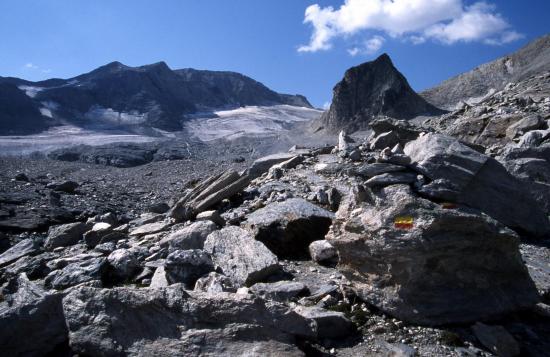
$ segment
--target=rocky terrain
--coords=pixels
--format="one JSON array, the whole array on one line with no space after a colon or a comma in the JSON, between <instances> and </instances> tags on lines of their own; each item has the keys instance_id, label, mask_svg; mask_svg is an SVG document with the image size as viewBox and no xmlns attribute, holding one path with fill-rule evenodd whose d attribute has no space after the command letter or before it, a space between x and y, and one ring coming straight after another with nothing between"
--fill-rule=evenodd
<instances>
[{"instance_id":1,"label":"rocky terrain","mask_svg":"<svg viewBox=\"0 0 550 357\"><path fill-rule=\"evenodd\" d=\"M217 110L247 106L284 104L312 108L304 96L281 94L273 91L257 81L238 73L209 71L190 69L172 70L163 62L137 67L130 67L118 62L113 62L87 73L68 79L53 79L37 82L32 82L16 78L0 77L0 135L21 135L40 132L48 127L65 124L98 129L111 129L116 128L139 132L145 128L154 128L171 131L179 131L190 115Z\"/></svg>"},{"instance_id":2,"label":"rocky terrain","mask_svg":"<svg viewBox=\"0 0 550 357\"><path fill-rule=\"evenodd\" d=\"M428 103L411 88L406 79L394 66L388 54L383 54L373 61L365 63L347 70L343 78L334 88L331 106L314 125L315 130L323 130L330 133L336 133L340 130L344 129L351 132L367 128L368 122L376 117L385 115L399 119L411 119L418 116L438 115L445 112Z\"/></svg>"},{"instance_id":3,"label":"rocky terrain","mask_svg":"<svg viewBox=\"0 0 550 357\"><path fill-rule=\"evenodd\" d=\"M354 140L341 132L337 145L305 148L297 146L285 152L257 158L233 147L244 159L216 161L214 154L208 167L200 157L156 162L130 168L48 160L10 159L2 160L2 252L0 256L0 280L3 285L0 306L0 344L8 355L288 355L400 355L405 356L544 355L548 350L550 287L548 267L550 263L548 210L541 206L521 179L492 156L479 152L477 146L408 122L381 118L371 122L371 136Z\"/></svg>"},{"instance_id":4,"label":"rocky terrain","mask_svg":"<svg viewBox=\"0 0 550 357\"><path fill-rule=\"evenodd\" d=\"M386 55L350 70L336 89L332 108L322 116L323 130L310 134L301 126L264 136L215 137L211 140L192 140L188 137L142 143L118 143L96 146L81 145L27 157L0 157L0 351L7 356L460 356L546 356L550 350L550 88L550 72L542 71L508 84L479 101L444 113L414 93ZM117 63L101 71L141 76L152 68L128 69ZM212 121L196 126L198 135L233 123ZM201 75L215 82L216 75L191 71L170 71L189 80Z\"/></svg>"},{"instance_id":5,"label":"rocky terrain","mask_svg":"<svg viewBox=\"0 0 550 357\"><path fill-rule=\"evenodd\" d=\"M546 35L536 40L531 42L521 49L509 55L479 66L471 71L459 75L449 79L434 87L420 93L427 101L440 108L452 110L462 101L476 103L486 96L503 89L510 82L516 82L525 80L534 75L550 71L550 35Z\"/></svg>"}]
</instances>

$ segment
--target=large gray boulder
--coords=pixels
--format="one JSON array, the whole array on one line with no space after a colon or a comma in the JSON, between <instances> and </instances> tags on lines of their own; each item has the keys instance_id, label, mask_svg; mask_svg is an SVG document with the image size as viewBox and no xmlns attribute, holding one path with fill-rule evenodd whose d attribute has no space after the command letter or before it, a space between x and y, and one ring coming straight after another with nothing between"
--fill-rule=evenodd
<instances>
[{"instance_id":1,"label":"large gray boulder","mask_svg":"<svg viewBox=\"0 0 550 357\"><path fill-rule=\"evenodd\" d=\"M0 338L1 354L5 356L42 356L47 354L59 345L67 340L67 332L61 304L62 295L57 293L51 294L28 280L24 273L6 285L2 292L3 299L0 300Z\"/></svg>"},{"instance_id":2,"label":"large gray boulder","mask_svg":"<svg viewBox=\"0 0 550 357\"><path fill-rule=\"evenodd\" d=\"M199 278L214 270L214 266L209 255L203 251L198 249L192 250L177 250L169 254L165 262L165 266L166 276L169 283L183 283L188 288L192 289Z\"/></svg>"},{"instance_id":3,"label":"large gray boulder","mask_svg":"<svg viewBox=\"0 0 550 357\"><path fill-rule=\"evenodd\" d=\"M472 322L532 306L538 301L538 294L519 253L519 240L516 234L499 223L475 210L459 205L453 208L416 197L408 185L393 185L363 197L351 196L342 204L327 239L338 251L340 259L338 267L351 282L359 296L387 313L407 322L432 325Z\"/></svg>"},{"instance_id":4,"label":"large gray boulder","mask_svg":"<svg viewBox=\"0 0 550 357\"><path fill-rule=\"evenodd\" d=\"M160 245L163 247L168 246L171 251L176 250L203 249L205 240L206 240L207 236L218 228L215 223L208 221L199 221L176 231L172 233L165 238L161 240Z\"/></svg>"},{"instance_id":5,"label":"large gray boulder","mask_svg":"<svg viewBox=\"0 0 550 357\"><path fill-rule=\"evenodd\" d=\"M99 281L102 277L107 267L107 259L103 257L99 257L94 255L83 255L83 256L65 265L65 263L60 263L59 269L53 271L46 276L45 281L45 286L59 290L64 289L83 283L95 281Z\"/></svg>"},{"instance_id":6,"label":"large gray boulder","mask_svg":"<svg viewBox=\"0 0 550 357\"><path fill-rule=\"evenodd\" d=\"M252 231L256 239L262 242L274 253L281 258L297 258L308 257L309 254L308 249L310 243L323 238L332 222L334 217L334 213L319 207L301 198L293 198L285 201L272 203L267 206L248 215L247 221L244 223L245 227Z\"/></svg>"},{"instance_id":7,"label":"large gray boulder","mask_svg":"<svg viewBox=\"0 0 550 357\"><path fill-rule=\"evenodd\" d=\"M204 245L204 250L210 254L214 263L222 268L224 275L229 277L235 286L240 286L245 285L249 286L266 278L280 269L277 257L262 243L256 240L245 230L234 226L230 226L214 232L209 235Z\"/></svg>"},{"instance_id":8,"label":"large gray boulder","mask_svg":"<svg viewBox=\"0 0 550 357\"><path fill-rule=\"evenodd\" d=\"M63 309L69 330L70 346L75 353L94 356L172 356L176 355L195 356L203 355L214 356L261 356L303 356L302 352L295 346L295 336L306 337L314 336L309 320L279 304L227 293L210 294L184 290L182 285L176 284L169 287L160 289L140 289L128 288L98 289L83 287L75 289L63 299Z\"/></svg>"},{"instance_id":9,"label":"large gray boulder","mask_svg":"<svg viewBox=\"0 0 550 357\"><path fill-rule=\"evenodd\" d=\"M59 247L64 247L76 244L80 240L87 229L87 225L81 222L75 222L77 223L72 223L54 226L50 227L48 231L48 236L44 245L46 249L53 249Z\"/></svg>"},{"instance_id":10,"label":"large gray boulder","mask_svg":"<svg viewBox=\"0 0 550 357\"><path fill-rule=\"evenodd\" d=\"M521 182L513 176L497 161L462 144L455 139L439 134L430 133L422 136L406 145L404 151L411 159L416 170L432 180L444 180L452 184L452 189L456 191L456 202L463 203L472 207L477 208L511 228L537 237L541 237L550 234L550 221L544 211Z\"/></svg>"}]
</instances>

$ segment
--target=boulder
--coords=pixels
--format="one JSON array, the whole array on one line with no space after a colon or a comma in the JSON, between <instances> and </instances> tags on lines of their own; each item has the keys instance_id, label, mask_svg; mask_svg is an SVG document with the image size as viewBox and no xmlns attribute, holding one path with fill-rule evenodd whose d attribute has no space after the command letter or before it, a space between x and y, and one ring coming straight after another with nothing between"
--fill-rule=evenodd
<instances>
[{"instance_id":1,"label":"boulder","mask_svg":"<svg viewBox=\"0 0 550 357\"><path fill-rule=\"evenodd\" d=\"M63 267L48 274L45 279L45 286L59 290L68 288L83 283L90 282L96 280L100 280L105 270L107 261L106 258L101 257L97 257L93 255L84 255L83 257L68 264Z\"/></svg>"},{"instance_id":2,"label":"boulder","mask_svg":"<svg viewBox=\"0 0 550 357\"><path fill-rule=\"evenodd\" d=\"M322 239L328 230L334 216L333 213L310 203L300 198L293 198L282 202L271 203L265 207L255 211L249 215L244 225L253 232L255 238L263 243L274 253L281 258L300 258L307 257L309 244L314 241Z\"/></svg>"},{"instance_id":3,"label":"boulder","mask_svg":"<svg viewBox=\"0 0 550 357\"><path fill-rule=\"evenodd\" d=\"M118 249L110 253L107 260L116 278L125 281L129 280L139 269L139 262L135 254L127 249Z\"/></svg>"},{"instance_id":4,"label":"boulder","mask_svg":"<svg viewBox=\"0 0 550 357\"><path fill-rule=\"evenodd\" d=\"M349 174L366 178L370 178L382 174L402 171L406 169L406 167L400 165L396 165L387 163L373 163L369 164L364 164L353 168L349 170Z\"/></svg>"},{"instance_id":5,"label":"boulder","mask_svg":"<svg viewBox=\"0 0 550 357\"><path fill-rule=\"evenodd\" d=\"M192 288L194 287L196 280L214 270L214 267L210 256L202 250L197 249L193 250L177 250L169 254L165 262L165 270L167 279L169 283L183 283L187 288Z\"/></svg>"},{"instance_id":6,"label":"boulder","mask_svg":"<svg viewBox=\"0 0 550 357\"><path fill-rule=\"evenodd\" d=\"M231 281L228 277L218 273L214 272L210 272L209 274L202 277L197 280L195 284L194 291L200 291L209 293L230 292L235 292L236 290L232 285Z\"/></svg>"},{"instance_id":7,"label":"boulder","mask_svg":"<svg viewBox=\"0 0 550 357\"><path fill-rule=\"evenodd\" d=\"M359 296L387 313L407 322L430 325L474 322L530 307L538 302L538 294L519 253L519 239L515 233L479 211L459 205L452 207L437 204L416 196L408 185L393 185L360 198L350 195L339 209L335 222L327 236L327 240L337 249L340 258L338 268L350 281Z\"/></svg>"},{"instance_id":8,"label":"boulder","mask_svg":"<svg viewBox=\"0 0 550 357\"><path fill-rule=\"evenodd\" d=\"M58 191L68 193L74 193L75 191L79 186L77 182L69 180L65 181L59 182L54 182L47 185L46 184L46 188L53 189L51 190Z\"/></svg>"},{"instance_id":9,"label":"boulder","mask_svg":"<svg viewBox=\"0 0 550 357\"><path fill-rule=\"evenodd\" d=\"M174 232L169 235L160 242L161 247L165 247L168 246L171 251L176 250L203 249L205 241L208 235L218 229L215 223L208 221L199 221Z\"/></svg>"},{"instance_id":10,"label":"boulder","mask_svg":"<svg viewBox=\"0 0 550 357\"><path fill-rule=\"evenodd\" d=\"M546 124L542 117L537 114L533 114L526 117L520 120L509 126L506 130L506 136L511 139L514 139L532 130L543 129Z\"/></svg>"},{"instance_id":11,"label":"boulder","mask_svg":"<svg viewBox=\"0 0 550 357\"><path fill-rule=\"evenodd\" d=\"M248 176L252 179L256 178L260 176L266 172L274 165L289 160L298 155L295 151L291 153L278 153L266 156L255 160L251 166L247 171Z\"/></svg>"},{"instance_id":12,"label":"boulder","mask_svg":"<svg viewBox=\"0 0 550 357\"><path fill-rule=\"evenodd\" d=\"M384 149L388 147L392 147L399 143L400 138L397 132L393 131L389 131L380 134L374 138L370 144L370 150L380 150Z\"/></svg>"},{"instance_id":13,"label":"boulder","mask_svg":"<svg viewBox=\"0 0 550 357\"><path fill-rule=\"evenodd\" d=\"M225 220L222 218L217 210L211 210L209 211L205 211L198 214L197 215L195 219L197 221L209 221L213 222L218 225L223 227L225 224Z\"/></svg>"},{"instance_id":14,"label":"boulder","mask_svg":"<svg viewBox=\"0 0 550 357\"><path fill-rule=\"evenodd\" d=\"M363 184L368 187L381 186L385 186L397 184L409 184L415 182L417 178L417 174L413 172L405 171L407 172L394 172L386 173L374 176L369 179Z\"/></svg>"},{"instance_id":15,"label":"boulder","mask_svg":"<svg viewBox=\"0 0 550 357\"><path fill-rule=\"evenodd\" d=\"M178 355L238 356L243 355L278 356L304 356L295 345L295 337L313 337L310 321L280 304L270 303L240 295L226 293L210 294L185 290L180 283L161 289L144 289L126 288L98 289L82 287L76 289L63 298L63 309L67 323L72 353L94 356L137 355L173 356Z\"/></svg>"},{"instance_id":16,"label":"boulder","mask_svg":"<svg viewBox=\"0 0 550 357\"><path fill-rule=\"evenodd\" d=\"M101 243L104 237L110 234L114 230L111 224L104 222L98 222L93 225L92 229L84 233L83 237L86 244L90 249Z\"/></svg>"},{"instance_id":17,"label":"boulder","mask_svg":"<svg viewBox=\"0 0 550 357\"><path fill-rule=\"evenodd\" d=\"M210 254L214 263L222 269L224 275L228 276L235 286L240 286L245 285L249 286L266 278L280 269L277 257L267 249L265 245L258 241L254 240L250 233L238 227L230 226L214 232L209 235L204 245L204 250Z\"/></svg>"},{"instance_id":18,"label":"boulder","mask_svg":"<svg viewBox=\"0 0 550 357\"><path fill-rule=\"evenodd\" d=\"M335 264L338 260L338 254L336 250L328 241L324 240L313 241L309 246L309 252L312 260L320 264Z\"/></svg>"},{"instance_id":19,"label":"boulder","mask_svg":"<svg viewBox=\"0 0 550 357\"><path fill-rule=\"evenodd\" d=\"M282 302L291 300L302 296L308 293L308 289L306 285L300 282L288 281L280 281L273 283L256 283L250 287L250 291L255 295L268 300L282 301Z\"/></svg>"},{"instance_id":20,"label":"boulder","mask_svg":"<svg viewBox=\"0 0 550 357\"><path fill-rule=\"evenodd\" d=\"M161 266L157 267L151 279L151 282L149 286L151 288L162 288L167 286L170 285L167 279L165 270L164 266Z\"/></svg>"},{"instance_id":21,"label":"boulder","mask_svg":"<svg viewBox=\"0 0 550 357\"><path fill-rule=\"evenodd\" d=\"M520 348L517 342L511 334L502 326L490 326L479 322L472 326L472 330L479 341L494 354L500 357L514 357L520 355Z\"/></svg>"},{"instance_id":22,"label":"boulder","mask_svg":"<svg viewBox=\"0 0 550 357\"><path fill-rule=\"evenodd\" d=\"M157 233L165 230L169 227L170 223L163 221L159 222L158 222L146 224L135 228L130 231L129 234L131 236L136 236L138 237L146 235L151 234Z\"/></svg>"},{"instance_id":23,"label":"boulder","mask_svg":"<svg viewBox=\"0 0 550 357\"><path fill-rule=\"evenodd\" d=\"M416 170L432 180L445 180L453 184L453 190L457 191L456 201L478 209L511 228L537 237L541 237L550 234L550 221L544 211L520 181L510 174L506 170L499 162L468 147L449 137L443 135L430 133L419 137L405 146L405 153L410 156Z\"/></svg>"},{"instance_id":24,"label":"boulder","mask_svg":"<svg viewBox=\"0 0 550 357\"><path fill-rule=\"evenodd\" d=\"M40 250L40 246L38 242L30 238L28 238L21 241L2 253L0 256L0 267L7 265L15 261L24 256L29 255L33 255L37 254Z\"/></svg>"},{"instance_id":25,"label":"boulder","mask_svg":"<svg viewBox=\"0 0 550 357\"><path fill-rule=\"evenodd\" d=\"M87 225L81 222L75 222L77 223L72 223L54 226L50 227L48 231L48 236L45 243L45 248L51 250L58 247L64 247L76 244L80 240L87 229Z\"/></svg>"},{"instance_id":26,"label":"boulder","mask_svg":"<svg viewBox=\"0 0 550 357\"><path fill-rule=\"evenodd\" d=\"M24 273L10 282L3 288L0 301L0 338L1 354L7 356L44 356L67 340L67 330L61 304L62 295L57 293L49 293L35 284L29 281Z\"/></svg>"},{"instance_id":27,"label":"boulder","mask_svg":"<svg viewBox=\"0 0 550 357\"><path fill-rule=\"evenodd\" d=\"M298 306L293 310L301 316L313 322L313 328L315 332L316 338L320 339L325 338L336 338L349 336L354 330L354 326L352 322L345 317L344 313L335 311L326 310L319 307L314 307Z\"/></svg>"}]
</instances>

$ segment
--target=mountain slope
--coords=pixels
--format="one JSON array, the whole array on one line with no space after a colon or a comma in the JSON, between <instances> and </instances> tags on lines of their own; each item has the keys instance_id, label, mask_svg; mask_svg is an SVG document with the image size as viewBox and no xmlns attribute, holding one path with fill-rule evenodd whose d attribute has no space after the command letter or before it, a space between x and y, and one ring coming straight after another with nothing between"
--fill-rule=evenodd
<instances>
[{"instance_id":1,"label":"mountain slope","mask_svg":"<svg viewBox=\"0 0 550 357\"><path fill-rule=\"evenodd\" d=\"M1 109L0 118L0 128L9 128L15 124L6 113L16 114L20 111L33 120L32 125L19 125L18 133L31 133L51 124L69 124L85 127L99 128L130 127L154 127L169 131L182 130L182 124L188 116L195 113L251 105L271 105L286 104L312 108L305 97L282 94L273 91L257 81L238 73L228 72L200 71L192 69L172 70L163 62L137 67L126 66L119 62L113 62L85 74L69 79L53 79L37 82L30 82L15 78L0 78L0 84L8 86L20 96L26 94L27 99L16 106L7 101ZM9 134L14 132L0 129L0 134ZM45 125L39 125L42 119ZM21 103L25 104L22 110Z\"/></svg>"},{"instance_id":2,"label":"mountain slope","mask_svg":"<svg viewBox=\"0 0 550 357\"><path fill-rule=\"evenodd\" d=\"M388 54L383 54L374 61L365 63L347 70L342 80L334 87L332 103L329 110L323 114L317 126L332 132L342 129L353 130L365 128L370 120L377 116L384 115L399 119L410 119L420 115L442 114L442 111L428 103L412 89L405 78L394 66Z\"/></svg>"},{"instance_id":3,"label":"mountain slope","mask_svg":"<svg viewBox=\"0 0 550 357\"><path fill-rule=\"evenodd\" d=\"M516 52L480 66L472 70L449 79L437 86L420 93L427 101L439 107L450 109L454 108L460 101L466 101L482 97L492 92L502 90L507 83L522 81L534 75L545 72L550 70L550 34L533 41Z\"/></svg>"}]
</instances>

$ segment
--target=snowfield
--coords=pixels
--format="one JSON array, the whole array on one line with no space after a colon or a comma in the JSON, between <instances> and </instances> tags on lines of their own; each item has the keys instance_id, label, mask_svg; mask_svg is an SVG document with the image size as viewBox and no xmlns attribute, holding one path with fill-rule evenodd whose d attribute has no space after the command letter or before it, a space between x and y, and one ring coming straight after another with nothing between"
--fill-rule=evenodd
<instances>
[{"instance_id":1,"label":"snowfield","mask_svg":"<svg viewBox=\"0 0 550 357\"><path fill-rule=\"evenodd\" d=\"M231 139L243 136L262 136L275 134L288 131L294 123L304 122L316 119L322 114L321 110L285 105L277 105L275 106L250 106L231 110L215 111L213 116L212 113L206 114L201 118L199 114L184 124L185 130L192 135L202 141L209 141L222 138Z\"/></svg>"},{"instance_id":2,"label":"snowfield","mask_svg":"<svg viewBox=\"0 0 550 357\"><path fill-rule=\"evenodd\" d=\"M158 137L147 136L115 132L102 131L102 132L87 130L72 126L59 126L38 134L19 136L0 136L0 155L14 156L17 155L26 155L37 151L45 153L55 149L83 144L88 145L100 145L118 142L143 143L159 140Z\"/></svg>"}]
</instances>

